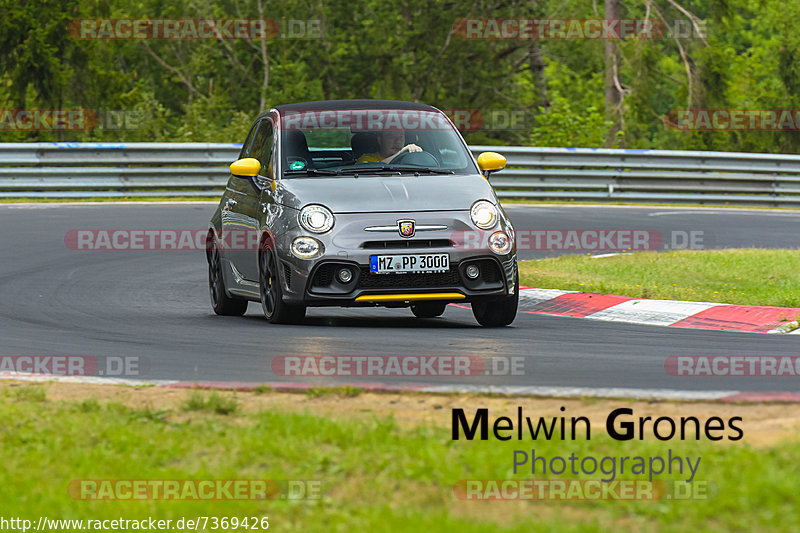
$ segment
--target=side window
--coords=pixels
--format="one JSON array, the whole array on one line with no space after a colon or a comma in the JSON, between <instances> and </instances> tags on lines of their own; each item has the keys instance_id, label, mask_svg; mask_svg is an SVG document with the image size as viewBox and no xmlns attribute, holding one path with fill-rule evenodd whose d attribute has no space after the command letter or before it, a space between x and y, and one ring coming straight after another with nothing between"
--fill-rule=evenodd
<instances>
[{"instance_id":1,"label":"side window","mask_svg":"<svg viewBox=\"0 0 800 533\"><path fill-rule=\"evenodd\" d=\"M258 159L261 164L260 176L272 177L271 167L270 169L273 147L273 129L272 124L268 119L264 119L259 123L251 149L249 156Z\"/></svg>"},{"instance_id":2,"label":"side window","mask_svg":"<svg viewBox=\"0 0 800 533\"><path fill-rule=\"evenodd\" d=\"M251 149L255 135L255 132L259 123L255 122L251 128L239 154L239 159L243 158L250 157Z\"/></svg>"}]
</instances>

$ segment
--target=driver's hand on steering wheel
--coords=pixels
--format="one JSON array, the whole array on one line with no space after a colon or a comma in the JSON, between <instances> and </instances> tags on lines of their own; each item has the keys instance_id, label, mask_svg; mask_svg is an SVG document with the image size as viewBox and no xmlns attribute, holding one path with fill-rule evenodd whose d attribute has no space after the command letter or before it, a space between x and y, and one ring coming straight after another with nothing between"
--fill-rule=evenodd
<instances>
[{"instance_id":1,"label":"driver's hand on steering wheel","mask_svg":"<svg viewBox=\"0 0 800 533\"><path fill-rule=\"evenodd\" d=\"M423 150L422 148L415 144L408 144L395 155L398 155L404 152L422 152Z\"/></svg>"},{"instance_id":2,"label":"driver's hand on steering wheel","mask_svg":"<svg viewBox=\"0 0 800 533\"><path fill-rule=\"evenodd\" d=\"M401 154L407 152L411 153L412 152L421 152L424 150L416 144L408 144L396 153L382 160L385 163L389 163L395 158Z\"/></svg>"}]
</instances>

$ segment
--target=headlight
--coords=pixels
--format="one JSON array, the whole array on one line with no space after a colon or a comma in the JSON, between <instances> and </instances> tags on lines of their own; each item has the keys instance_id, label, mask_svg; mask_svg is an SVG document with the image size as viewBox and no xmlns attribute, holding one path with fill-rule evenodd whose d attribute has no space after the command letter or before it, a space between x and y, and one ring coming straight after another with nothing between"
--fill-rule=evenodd
<instances>
[{"instance_id":1,"label":"headlight","mask_svg":"<svg viewBox=\"0 0 800 533\"><path fill-rule=\"evenodd\" d=\"M499 231L492 234L489 238L489 246L494 253L502 255L508 253L511 249L513 241L504 231Z\"/></svg>"},{"instance_id":2,"label":"headlight","mask_svg":"<svg viewBox=\"0 0 800 533\"><path fill-rule=\"evenodd\" d=\"M474 203L470 211L471 220L479 229L489 229L493 227L497 224L498 216L497 208L490 202L485 200L480 200Z\"/></svg>"},{"instance_id":3,"label":"headlight","mask_svg":"<svg viewBox=\"0 0 800 533\"><path fill-rule=\"evenodd\" d=\"M299 216L299 222L303 228L313 233L324 233L330 230L334 224L334 216L326 207L319 205L308 205L301 209Z\"/></svg>"},{"instance_id":4,"label":"headlight","mask_svg":"<svg viewBox=\"0 0 800 533\"><path fill-rule=\"evenodd\" d=\"M297 257L301 259L310 259L315 257L320 254L321 244L313 238L301 236L294 239L291 246L292 253Z\"/></svg>"}]
</instances>

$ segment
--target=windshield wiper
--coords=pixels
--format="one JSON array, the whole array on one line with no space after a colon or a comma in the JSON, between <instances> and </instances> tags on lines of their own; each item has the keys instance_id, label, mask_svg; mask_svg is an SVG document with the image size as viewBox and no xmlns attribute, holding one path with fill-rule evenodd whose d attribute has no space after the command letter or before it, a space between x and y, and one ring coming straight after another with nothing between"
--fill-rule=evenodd
<instances>
[{"instance_id":1,"label":"windshield wiper","mask_svg":"<svg viewBox=\"0 0 800 533\"><path fill-rule=\"evenodd\" d=\"M341 169L340 172L344 174L355 174L375 172L413 172L419 174L424 173L447 174L454 174L453 170L439 169L434 169L426 167L404 166L380 165L382 166L368 166L362 167Z\"/></svg>"},{"instance_id":2,"label":"windshield wiper","mask_svg":"<svg viewBox=\"0 0 800 533\"><path fill-rule=\"evenodd\" d=\"M297 175L301 174L306 175L341 175L341 171L337 171L322 169L303 169L301 170L288 170L284 171L284 175Z\"/></svg>"},{"instance_id":3,"label":"windshield wiper","mask_svg":"<svg viewBox=\"0 0 800 533\"><path fill-rule=\"evenodd\" d=\"M428 167L424 167L404 166L400 167L396 166L391 167L391 169L396 170L400 172L413 172L424 173L447 174L454 174L454 170L444 169L436 169Z\"/></svg>"}]
</instances>

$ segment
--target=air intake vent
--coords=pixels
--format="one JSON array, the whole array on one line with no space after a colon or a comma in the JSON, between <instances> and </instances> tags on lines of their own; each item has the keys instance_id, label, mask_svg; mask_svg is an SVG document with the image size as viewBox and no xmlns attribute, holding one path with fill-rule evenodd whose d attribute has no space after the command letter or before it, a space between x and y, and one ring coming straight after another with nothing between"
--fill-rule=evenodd
<instances>
[{"instance_id":1,"label":"air intake vent","mask_svg":"<svg viewBox=\"0 0 800 533\"><path fill-rule=\"evenodd\" d=\"M410 289L433 288L446 288L459 287L461 284L460 278L457 268L451 267L450 272L419 274L414 273L400 274L375 274L371 273L368 267L362 267L360 279L358 286L361 289Z\"/></svg>"},{"instance_id":2,"label":"air intake vent","mask_svg":"<svg viewBox=\"0 0 800 533\"><path fill-rule=\"evenodd\" d=\"M288 289L291 289L291 269L289 265L285 263L283 264L284 270L284 272L285 282Z\"/></svg>"},{"instance_id":3,"label":"air intake vent","mask_svg":"<svg viewBox=\"0 0 800 533\"><path fill-rule=\"evenodd\" d=\"M439 248L452 247L453 243L448 239L404 239L400 240L370 241L362 242L362 248L371 250L392 249L404 249L427 248Z\"/></svg>"}]
</instances>

